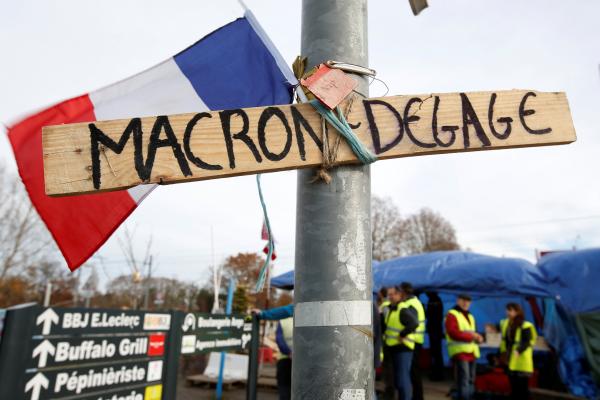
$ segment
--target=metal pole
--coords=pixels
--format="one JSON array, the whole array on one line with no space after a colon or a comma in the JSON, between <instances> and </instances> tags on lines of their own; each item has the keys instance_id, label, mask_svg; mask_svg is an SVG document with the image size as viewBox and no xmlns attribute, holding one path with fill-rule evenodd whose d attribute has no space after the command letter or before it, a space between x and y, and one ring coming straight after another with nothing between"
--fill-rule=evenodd
<instances>
[{"instance_id":1,"label":"metal pole","mask_svg":"<svg viewBox=\"0 0 600 400\"><path fill-rule=\"evenodd\" d=\"M43 303L44 307L49 307L51 298L52 288L52 284L48 279L45 290L44 301Z\"/></svg>"},{"instance_id":2,"label":"metal pole","mask_svg":"<svg viewBox=\"0 0 600 400\"><path fill-rule=\"evenodd\" d=\"M152 256L151 254L148 261L147 274L147 275L145 283L144 304L144 308L145 310L149 310L150 297L150 289L152 274Z\"/></svg>"},{"instance_id":3,"label":"metal pole","mask_svg":"<svg viewBox=\"0 0 600 400\"><path fill-rule=\"evenodd\" d=\"M373 394L372 297L370 208L370 169L364 166L343 166L331 170L332 184L310 183L316 171L306 170L298 172L295 273L295 296L292 395L294 400L364 399L373 399ZM303 0L302 19L302 55L308 57L309 68L326 60L333 60L368 66L367 33L367 0ZM367 96L368 86L365 79L356 77L360 83L358 91Z\"/></svg>"},{"instance_id":4,"label":"metal pole","mask_svg":"<svg viewBox=\"0 0 600 400\"><path fill-rule=\"evenodd\" d=\"M257 387L259 363L259 341L260 321L257 315L252 315L252 337L250 343L247 384L246 393L246 400L257 400Z\"/></svg>"},{"instance_id":5,"label":"metal pole","mask_svg":"<svg viewBox=\"0 0 600 400\"><path fill-rule=\"evenodd\" d=\"M216 390L216 399L221 400L222 398L223 381L224 371L225 364L226 352L222 351L221 353L219 373ZM226 308L226 314L229 315L232 313L232 309L233 297L235 289L235 281L232 279L230 279L228 291L227 301Z\"/></svg>"}]
</instances>

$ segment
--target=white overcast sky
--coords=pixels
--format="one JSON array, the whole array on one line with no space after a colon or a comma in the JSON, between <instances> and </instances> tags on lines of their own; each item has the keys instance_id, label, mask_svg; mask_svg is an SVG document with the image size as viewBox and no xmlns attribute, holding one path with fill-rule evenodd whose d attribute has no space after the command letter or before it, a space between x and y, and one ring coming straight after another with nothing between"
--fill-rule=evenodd
<instances>
[{"instance_id":1,"label":"white overcast sky","mask_svg":"<svg viewBox=\"0 0 600 400\"><path fill-rule=\"evenodd\" d=\"M369 1L370 64L387 83L391 94L413 94L517 88L567 92L579 141L567 146L438 155L377 162L372 168L372 193L393 198L404 215L426 206L440 212L456 227L460 244L479 252L534 259L534 250L600 246L600 179L600 91L598 66L600 59L600 3L596 0L430 0L430 7L417 18L412 15L407 0ZM243 14L235 0L204 1L104 0L100 1L24 0L0 0L0 120L6 123L43 106L110 84L163 61L218 27ZM153 234L160 275L201 282L208 278L207 267L211 262L210 230L213 226L217 262L237 251L260 251L264 245L260 238L262 217L253 176L159 187L132 215L127 224L137 227L140 255L147 236ZM295 224L296 172L265 174L263 184L278 248L277 273L293 268ZM300 50L300 0L246 0L286 60L291 63ZM106 261L106 272L110 278L127 271L115 236L99 251ZM16 170L6 135L0 135L0 158ZM383 88L376 83L371 86L371 95L383 95Z\"/></svg>"}]
</instances>

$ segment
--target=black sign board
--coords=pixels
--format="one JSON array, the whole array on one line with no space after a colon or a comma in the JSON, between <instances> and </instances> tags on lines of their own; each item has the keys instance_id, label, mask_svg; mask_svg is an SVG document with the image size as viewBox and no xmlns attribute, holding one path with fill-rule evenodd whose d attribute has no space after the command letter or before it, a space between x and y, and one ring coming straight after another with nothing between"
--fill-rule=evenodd
<instances>
[{"instance_id":1,"label":"black sign board","mask_svg":"<svg viewBox=\"0 0 600 400\"><path fill-rule=\"evenodd\" d=\"M56 366L61 366L73 364L87 364L108 361L119 361L129 359L141 359L147 357L160 357L164 356L167 335L162 332L132 336L85 336L61 338L33 338L33 344L32 357L27 360L26 369L39 369Z\"/></svg>"},{"instance_id":2,"label":"black sign board","mask_svg":"<svg viewBox=\"0 0 600 400\"><path fill-rule=\"evenodd\" d=\"M70 398L75 398L93 393L96 395L104 393L110 393L130 387L142 387L150 384L155 385L162 385L164 365L164 360L153 360L142 362L114 363L104 365L84 367L54 369L41 372L37 372L26 375L25 393L33 400L41 400Z\"/></svg>"},{"instance_id":3,"label":"black sign board","mask_svg":"<svg viewBox=\"0 0 600 400\"><path fill-rule=\"evenodd\" d=\"M178 361L179 355L248 349L253 338L252 324L242 315L213 314L127 310L72 308L46 308L34 305L7 311L0 339L0 399L21 400L168 400L175 399ZM258 343L255 339L253 353L257 351Z\"/></svg>"},{"instance_id":4,"label":"black sign board","mask_svg":"<svg viewBox=\"0 0 600 400\"><path fill-rule=\"evenodd\" d=\"M245 320L245 316L241 315L209 314L203 313L187 313L184 318L181 327L182 334L181 339L181 354L186 355L196 354L217 351L226 351L247 349L252 337L252 326L251 322Z\"/></svg>"},{"instance_id":5,"label":"black sign board","mask_svg":"<svg viewBox=\"0 0 600 400\"><path fill-rule=\"evenodd\" d=\"M157 400L162 399L163 391L162 384L150 384L139 387L131 388L115 392L109 394L97 395L86 397L83 399L96 400Z\"/></svg>"},{"instance_id":6,"label":"black sign board","mask_svg":"<svg viewBox=\"0 0 600 400\"><path fill-rule=\"evenodd\" d=\"M179 327L182 323L174 320L179 314L171 312L151 312L122 310L73 308L69 309L33 306L8 312L0 350L0 399L23 400L67 399L122 400L159 400L174 398L179 340Z\"/></svg>"},{"instance_id":7,"label":"black sign board","mask_svg":"<svg viewBox=\"0 0 600 400\"><path fill-rule=\"evenodd\" d=\"M127 333L155 331L169 331L171 323L171 313L93 309L76 308L68 309L45 308L36 316L33 335L45 335L101 334L113 334L117 332Z\"/></svg>"}]
</instances>

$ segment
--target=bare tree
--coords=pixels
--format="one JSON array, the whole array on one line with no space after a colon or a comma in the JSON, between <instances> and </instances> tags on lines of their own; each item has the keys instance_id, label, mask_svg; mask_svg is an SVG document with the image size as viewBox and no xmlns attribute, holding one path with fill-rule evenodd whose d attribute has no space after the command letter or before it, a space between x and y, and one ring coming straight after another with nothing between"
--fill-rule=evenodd
<instances>
[{"instance_id":1,"label":"bare tree","mask_svg":"<svg viewBox=\"0 0 600 400\"><path fill-rule=\"evenodd\" d=\"M154 309L158 308L167 309L191 310L197 308L196 304L196 299L199 295L201 290L198 286L175 279L162 277L153 277L149 279L150 291L153 301L149 303L148 309ZM122 275L115 278L108 283L105 294L96 294L93 300L95 306L110 307L131 307L136 304L141 304L143 297L142 293L136 289L136 285L131 279L130 275ZM160 297L160 301L155 301ZM211 295L207 293L207 297ZM202 311L207 311L207 308Z\"/></svg>"},{"instance_id":2,"label":"bare tree","mask_svg":"<svg viewBox=\"0 0 600 400\"><path fill-rule=\"evenodd\" d=\"M25 193L23 186L17 177L9 172L4 165L0 164L0 281L15 273L21 274L25 269L53 258L56 250L50 245L51 241L50 236L31 204Z\"/></svg>"},{"instance_id":3,"label":"bare tree","mask_svg":"<svg viewBox=\"0 0 600 400\"><path fill-rule=\"evenodd\" d=\"M435 251L448 250L456 250L461 248L457 242L455 229L450 222L445 219L438 213L428 208L422 208L419 212L410 216L402 223L401 234L401 239L405 254L412 254Z\"/></svg>"},{"instance_id":4,"label":"bare tree","mask_svg":"<svg viewBox=\"0 0 600 400\"><path fill-rule=\"evenodd\" d=\"M152 253L152 243L153 239L151 234L146 244L144 256L141 260L136 256L136 252L134 248L135 239L135 228L132 232L126 225L122 236L117 239L127 264L130 268L132 285L131 290L135 291L136 295L132 296L133 303L132 306L137 309L140 305L139 300L141 296L141 284L144 283L145 293L145 299L144 303L147 307L149 301L150 279L152 271L154 256ZM145 272L145 276L141 275ZM123 284L124 282L119 282Z\"/></svg>"},{"instance_id":5,"label":"bare tree","mask_svg":"<svg viewBox=\"0 0 600 400\"><path fill-rule=\"evenodd\" d=\"M372 241L373 247L373 259L380 261L401 256L403 254L402 239L402 232L403 220L397 207L389 197L384 198L373 196L371 202Z\"/></svg>"},{"instance_id":6,"label":"bare tree","mask_svg":"<svg viewBox=\"0 0 600 400\"><path fill-rule=\"evenodd\" d=\"M75 283L76 279L74 274L71 273L59 263L53 262L42 261L28 268L23 275L29 284L29 300L42 303L48 282L52 283L51 304L57 306L73 306L76 297L77 289Z\"/></svg>"}]
</instances>

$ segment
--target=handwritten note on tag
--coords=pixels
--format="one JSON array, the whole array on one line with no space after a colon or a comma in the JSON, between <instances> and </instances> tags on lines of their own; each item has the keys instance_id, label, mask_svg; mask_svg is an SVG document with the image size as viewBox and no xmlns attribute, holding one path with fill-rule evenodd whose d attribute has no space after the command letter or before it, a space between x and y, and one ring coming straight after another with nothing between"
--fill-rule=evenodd
<instances>
[{"instance_id":1,"label":"handwritten note on tag","mask_svg":"<svg viewBox=\"0 0 600 400\"><path fill-rule=\"evenodd\" d=\"M301 84L307 88L323 103L329 108L333 109L337 106L357 87L358 83L351 77L339 69L333 69L322 63L318 68L315 73L306 78L301 80Z\"/></svg>"}]
</instances>

